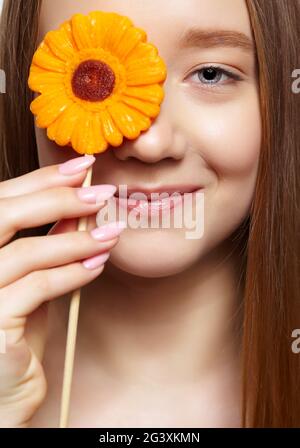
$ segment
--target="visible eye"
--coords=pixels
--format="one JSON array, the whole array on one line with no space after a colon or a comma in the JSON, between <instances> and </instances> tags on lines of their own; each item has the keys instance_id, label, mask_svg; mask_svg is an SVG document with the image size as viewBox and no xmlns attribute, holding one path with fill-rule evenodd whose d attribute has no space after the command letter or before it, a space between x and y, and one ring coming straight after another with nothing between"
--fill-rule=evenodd
<instances>
[{"instance_id":1,"label":"visible eye","mask_svg":"<svg viewBox=\"0 0 300 448\"><path fill-rule=\"evenodd\" d=\"M232 82L237 81L241 81L242 77L237 74L226 69L222 68L218 66L210 65L211 66L206 66L196 70L192 73L192 77L196 77L196 84L199 80L204 85L212 86L220 84L227 84L231 80Z\"/></svg>"}]
</instances>

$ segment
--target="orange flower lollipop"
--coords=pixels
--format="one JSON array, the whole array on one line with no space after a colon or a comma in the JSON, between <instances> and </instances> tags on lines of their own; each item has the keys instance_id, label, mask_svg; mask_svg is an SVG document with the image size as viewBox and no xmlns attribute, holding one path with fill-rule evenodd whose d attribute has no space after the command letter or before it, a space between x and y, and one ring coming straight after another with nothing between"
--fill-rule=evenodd
<instances>
[{"instance_id":1,"label":"orange flower lollipop","mask_svg":"<svg viewBox=\"0 0 300 448\"><path fill-rule=\"evenodd\" d=\"M134 26L130 18L111 12L94 11L87 15L75 14L70 20L65 22L56 30L47 33L33 56L28 82L30 88L40 94L32 101L30 108L36 119L36 126L47 129L47 137L61 146L70 145L78 154L95 154L104 152L110 145L116 147L122 144L123 138L136 139L141 133L149 128L153 119L159 114L160 106L164 96L162 85L166 78L166 67L155 46L147 42L146 32ZM74 291L71 299L64 373L60 423L60 427L67 427L80 298L80 289ZM79 219L78 230L86 230L88 219L84 217ZM83 187L91 184L92 168L89 168Z\"/></svg>"},{"instance_id":2,"label":"orange flower lollipop","mask_svg":"<svg viewBox=\"0 0 300 448\"><path fill-rule=\"evenodd\" d=\"M111 12L94 11L87 15L75 14L70 20L65 22L56 30L48 32L33 57L28 82L30 89L41 94L31 102L30 110L36 115L36 125L41 128L47 128L47 137L62 146L71 145L75 151L81 154L92 154L104 152L110 145L117 147L123 143L123 137L134 139L150 127L152 119L158 115L164 95L162 85L166 77L166 67L155 46L146 42L147 38L145 31L134 26L130 18Z\"/></svg>"}]
</instances>

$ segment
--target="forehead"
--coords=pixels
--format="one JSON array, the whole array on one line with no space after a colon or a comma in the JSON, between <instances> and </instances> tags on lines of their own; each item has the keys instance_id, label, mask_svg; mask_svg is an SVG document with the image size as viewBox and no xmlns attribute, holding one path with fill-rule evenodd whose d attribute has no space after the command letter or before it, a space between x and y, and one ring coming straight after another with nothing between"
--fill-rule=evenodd
<instances>
[{"instance_id":1,"label":"forehead","mask_svg":"<svg viewBox=\"0 0 300 448\"><path fill-rule=\"evenodd\" d=\"M46 32L57 27L64 21L69 19L73 14L78 13L86 14L94 10L100 10L108 12L115 12L127 16L133 21L134 25L142 28L147 32L148 38L153 44L157 45L161 52L166 54L176 46L180 36L187 32L190 28L231 30L243 33L252 40L250 23L245 0L108 0L43 0L41 14L39 40L41 40Z\"/></svg>"}]
</instances>

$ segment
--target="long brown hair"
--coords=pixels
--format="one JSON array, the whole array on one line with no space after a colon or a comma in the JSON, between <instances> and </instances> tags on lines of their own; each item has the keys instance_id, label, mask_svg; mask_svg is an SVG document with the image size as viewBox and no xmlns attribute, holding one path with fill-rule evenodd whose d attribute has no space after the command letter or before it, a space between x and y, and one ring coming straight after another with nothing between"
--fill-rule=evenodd
<instances>
[{"instance_id":1,"label":"long brown hair","mask_svg":"<svg viewBox=\"0 0 300 448\"><path fill-rule=\"evenodd\" d=\"M246 256L243 274L244 287L242 339L243 383L243 426L254 427L300 427L300 355L292 352L292 331L300 326L300 237L299 233L300 211L299 195L300 187L300 95L292 92L292 71L300 67L300 6L298 0L246 0L257 51L258 78L263 132L257 181L250 216L242 232ZM36 44L41 0L5 0L1 24L1 68L5 70L7 77L7 93L0 96L0 181L19 176L38 168L38 162L33 119L28 107L33 95L27 87L28 71Z\"/></svg>"}]
</instances>

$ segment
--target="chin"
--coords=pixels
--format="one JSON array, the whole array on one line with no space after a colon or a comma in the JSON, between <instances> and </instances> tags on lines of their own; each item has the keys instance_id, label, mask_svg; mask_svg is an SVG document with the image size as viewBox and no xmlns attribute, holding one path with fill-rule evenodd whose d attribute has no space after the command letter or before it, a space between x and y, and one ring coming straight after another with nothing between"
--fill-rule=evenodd
<instances>
[{"instance_id":1,"label":"chin","mask_svg":"<svg viewBox=\"0 0 300 448\"><path fill-rule=\"evenodd\" d=\"M122 271L135 276L147 278L160 278L175 275L180 273L186 269L186 266L179 266L175 263L173 257L173 265L170 265L171 259L164 261L165 260L155 261L150 261L147 263L145 263L145 259L141 257L141 259L129 260L120 256L114 254L110 256L110 262L117 268Z\"/></svg>"},{"instance_id":2,"label":"chin","mask_svg":"<svg viewBox=\"0 0 300 448\"><path fill-rule=\"evenodd\" d=\"M118 243L113 249L110 256L109 261L112 265L122 271L136 276L143 277L154 278L165 277L178 274L183 272L194 263L196 263L199 256L199 249L196 254L191 246L194 244L191 240L187 240L178 235L167 235L161 231L157 231L155 235L151 231L146 239L142 232L139 236L135 229L135 236L131 238L128 234L122 235Z\"/></svg>"}]
</instances>

